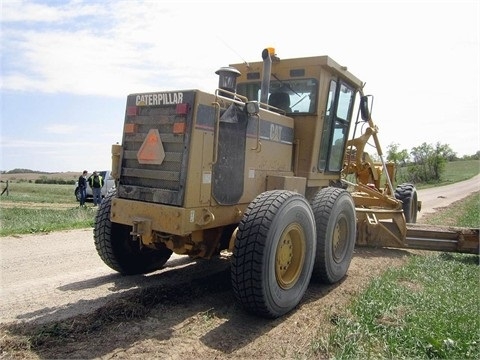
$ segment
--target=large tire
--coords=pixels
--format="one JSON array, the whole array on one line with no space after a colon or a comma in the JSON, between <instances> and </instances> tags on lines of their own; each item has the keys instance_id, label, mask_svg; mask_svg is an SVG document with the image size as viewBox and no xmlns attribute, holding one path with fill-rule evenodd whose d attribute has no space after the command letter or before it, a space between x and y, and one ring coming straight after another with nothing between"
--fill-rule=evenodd
<instances>
[{"instance_id":1,"label":"large tire","mask_svg":"<svg viewBox=\"0 0 480 360\"><path fill-rule=\"evenodd\" d=\"M317 192L312 201L312 208L314 213L316 225L316 237L317 243L316 258L312 276L312 279L329 284L335 283L342 279L346 274L350 265L353 255L356 237L356 215L354 202L349 192L341 188L327 187Z\"/></svg>"},{"instance_id":2,"label":"large tire","mask_svg":"<svg viewBox=\"0 0 480 360\"><path fill-rule=\"evenodd\" d=\"M395 198L402 201L403 205L402 206L405 219L407 223L416 223L417 219L418 203L418 199L416 190L413 184L409 183L405 183L397 186L395 193Z\"/></svg>"},{"instance_id":3,"label":"large tire","mask_svg":"<svg viewBox=\"0 0 480 360\"><path fill-rule=\"evenodd\" d=\"M160 269L170 257L173 252L167 248L156 250L145 247L140 248L138 241L133 241L130 234L131 228L123 224L111 223L110 216L112 198L116 196L116 190L112 189L107 195L101 203L95 218L94 235L94 241L97 252L104 263L114 270L124 275L145 274Z\"/></svg>"},{"instance_id":4,"label":"large tire","mask_svg":"<svg viewBox=\"0 0 480 360\"><path fill-rule=\"evenodd\" d=\"M238 227L231 263L231 276L233 291L238 301L248 312L267 318L276 318L292 310L302 300L309 283L313 267L316 247L315 240L315 225L313 213L307 200L299 194L294 192L274 190L262 193L249 205Z\"/></svg>"}]
</instances>

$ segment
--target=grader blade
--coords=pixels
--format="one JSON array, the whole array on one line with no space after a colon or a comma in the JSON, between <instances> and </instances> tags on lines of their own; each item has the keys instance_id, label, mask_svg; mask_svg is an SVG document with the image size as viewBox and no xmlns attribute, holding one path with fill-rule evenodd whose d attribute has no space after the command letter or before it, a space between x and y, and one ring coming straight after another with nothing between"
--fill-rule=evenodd
<instances>
[{"instance_id":1,"label":"grader blade","mask_svg":"<svg viewBox=\"0 0 480 360\"><path fill-rule=\"evenodd\" d=\"M423 250L466 253L480 255L480 229L476 228L469 228L408 223L405 222L405 218L401 211L381 209L373 209L357 208L357 233L356 246L363 246L405 248Z\"/></svg>"},{"instance_id":2,"label":"grader blade","mask_svg":"<svg viewBox=\"0 0 480 360\"><path fill-rule=\"evenodd\" d=\"M442 226L418 224L411 224L407 224L406 243L408 248L438 251L455 252L475 254L479 255L479 229L447 226Z\"/></svg>"}]
</instances>

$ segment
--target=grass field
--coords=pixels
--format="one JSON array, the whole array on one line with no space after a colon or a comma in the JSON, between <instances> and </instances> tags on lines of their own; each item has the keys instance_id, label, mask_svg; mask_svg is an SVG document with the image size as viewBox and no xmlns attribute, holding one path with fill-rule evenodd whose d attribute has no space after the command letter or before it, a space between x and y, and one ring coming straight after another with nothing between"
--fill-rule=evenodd
<instances>
[{"instance_id":1,"label":"grass field","mask_svg":"<svg viewBox=\"0 0 480 360\"><path fill-rule=\"evenodd\" d=\"M44 184L38 184L20 181L22 182L11 182L9 185L9 196L3 195L0 199L0 236L30 233L49 232L63 230L82 228L93 227L94 223L95 209L91 207L81 208L75 198L73 185Z\"/></svg>"},{"instance_id":2,"label":"grass field","mask_svg":"<svg viewBox=\"0 0 480 360\"><path fill-rule=\"evenodd\" d=\"M23 181L21 182L9 182L9 195L0 197L0 202L3 203L11 202L15 203L28 202L44 204L71 204L73 206L78 205L75 198L74 193L75 185L44 184L37 184Z\"/></svg>"}]
</instances>

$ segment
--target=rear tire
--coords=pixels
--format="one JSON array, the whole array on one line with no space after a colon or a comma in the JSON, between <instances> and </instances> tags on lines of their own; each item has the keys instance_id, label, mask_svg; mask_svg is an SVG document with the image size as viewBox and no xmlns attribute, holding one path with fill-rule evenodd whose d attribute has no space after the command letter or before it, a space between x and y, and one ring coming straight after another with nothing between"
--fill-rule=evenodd
<instances>
[{"instance_id":1,"label":"rear tire","mask_svg":"<svg viewBox=\"0 0 480 360\"><path fill-rule=\"evenodd\" d=\"M276 318L292 310L301 300L308 286L312 272L316 247L315 240L315 224L312 210L306 199L298 193L274 190L262 193L249 205L238 227L231 263L231 277L233 290L238 302L250 313L268 318Z\"/></svg>"},{"instance_id":2,"label":"rear tire","mask_svg":"<svg viewBox=\"0 0 480 360\"><path fill-rule=\"evenodd\" d=\"M336 283L346 275L352 259L356 237L356 215L354 202L349 192L340 188L328 187L322 189L316 193L312 201L312 208L314 213L316 225L316 239L317 243L316 258L312 278L328 284Z\"/></svg>"},{"instance_id":3,"label":"rear tire","mask_svg":"<svg viewBox=\"0 0 480 360\"><path fill-rule=\"evenodd\" d=\"M77 202L80 202L80 190L77 186L77 188L75 188L74 194L76 198Z\"/></svg>"},{"instance_id":4,"label":"rear tire","mask_svg":"<svg viewBox=\"0 0 480 360\"><path fill-rule=\"evenodd\" d=\"M409 183L405 183L397 186L395 193L395 198L402 201L403 205L402 206L405 219L407 223L416 223L417 219L418 205L418 199L416 190L413 184Z\"/></svg>"},{"instance_id":5,"label":"rear tire","mask_svg":"<svg viewBox=\"0 0 480 360\"><path fill-rule=\"evenodd\" d=\"M110 222L110 214L112 198L116 196L116 190L111 190L101 203L95 218L94 235L94 241L97 252L106 265L118 272L124 275L145 274L160 269L170 257L173 252L167 248L156 250L144 247L141 250L138 242L132 240L130 233L131 227L126 225Z\"/></svg>"}]
</instances>

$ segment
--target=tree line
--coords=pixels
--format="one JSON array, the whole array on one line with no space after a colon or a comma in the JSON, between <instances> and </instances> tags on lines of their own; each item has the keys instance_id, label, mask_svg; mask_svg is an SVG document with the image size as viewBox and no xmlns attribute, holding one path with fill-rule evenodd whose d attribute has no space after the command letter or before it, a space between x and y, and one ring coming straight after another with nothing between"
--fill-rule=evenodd
<instances>
[{"instance_id":1,"label":"tree line","mask_svg":"<svg viewBox=\"0 0 480 360\"><path fill-rule=\"evenodd\" d=\"M448 144L442 144L438 142L435 144L428 144L424 142L419 146L412 148L410 152L405 149L400 149L399 143L392 143L387 148L387 160L395 163L400 167L406 168L406 171L402 172L403 181L417 183L431 183L440 182L444 173L447 162L465 160L480 160L480 150L473 155L466 155L459 159L457 155Z\"/></svg>"},{"instance_id":2,"label":"tree line","mask_svg":"<svg viewBox=\"0 0 480 360\"><path fill-rule=\"evenodd\" d=\"M34 181L36 185L37 184L52 184L69 185L73 185L77 182L74 180L67 180L59 178L49 178L45 176L42 176Z\"/></svg>"}]
</instances>

